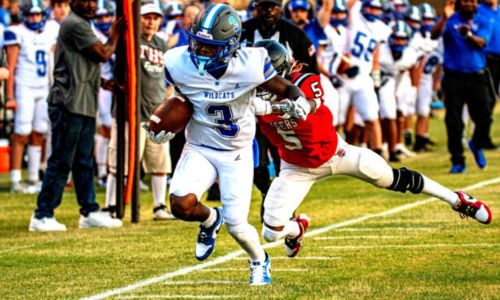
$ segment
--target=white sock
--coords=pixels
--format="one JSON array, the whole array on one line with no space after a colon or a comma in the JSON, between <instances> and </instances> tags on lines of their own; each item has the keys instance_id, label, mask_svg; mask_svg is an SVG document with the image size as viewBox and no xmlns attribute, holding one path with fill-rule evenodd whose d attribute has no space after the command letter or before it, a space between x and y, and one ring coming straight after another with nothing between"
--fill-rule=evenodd
<instances>
[{"instance_id":1,"label":"white sock","mask_svg":"<svg viewBox=\"0 0 500 300\"><path fill-rule=\"evenodd\" d=\"M167 181L167 176L155 176L154 174L151 178L152 191L154 200L154 206L156 207L161 205L165 205L166 192L167 186L166 187Z\"/></svg>"},{"instance_id":2,"label":"white sock","mask_svg":"<svg viewBox=\"0 0 500 300\"><path fill-rule=\"evenodd\" d=\"M284 236L286 235L288 237L293 238L297 237L300 233L300 229L299 225L297 221L288 221L285 226L283 230Z\"/></svg>"},{"instance_id":3,"label":"white sock","mask_svg":"<svg viewBox=\"0 0 500 300\"><path fill-rule=\"evenodd\" d=\"M246 223L246 224L235 225L237 226L226 224L227 228L230 234L238 243L241 247L249 255L251 262L263 262L265 259L265 252L261 245L258 233L256 229L250 224Z\"/></svg>"},{"instance_id":4,"label":"white sock","mask_svg":"<svg viewBox=\"0 0 500 300\"><path fill-rule=\"evenodd\" d=\"M204 228L208 228L212 226L215 222L217 218L217 213L215 209L214 208L210 208L210 214L208 218L204 221L201 223L206 227Z\"/></svg>"},{"instance_id":5,"label":"white sock","mask_svg":"<svg viewBox=\"0 0 500 300\"><path fill-rule=\"evenodd\" d=\"M107 178L106 187L106 207L115 206L116 206L116 178L113 174L108 174Z\"/></svg>"},{"instance_id":6,"label":"white sock","mask_svg":"<svg viewBox=\"0 0 500 300\"><path fill-rule=\"evenodd\" d=\"M40 146L28 145L27 149L28 161L28 180L31 182L35 182L39 181L39 173L41 162L42 151L42 147Z\"/></svg>"},{"instance_id":7,"label":"white sock","mask_svg":"<svg viewBox=\"0 0 500 300\"><path fill-rule=\"evenodd\" d=\"M98 169L98 177L102 177L106 176L107 172L107 157L108 151L109 139L104 137L104 136L97 134L95 137L95 152L96 162Z\"/></svg>"},{"instance_id":8,"label":"white sock","mask_svg":"<svg viewBox=\"0 0 500 300\"><path fill-rule=\"evenodd\" d=\"M453 207L457 207L459 199L458 195L449 189L423 175L422 174L424 181L424 186L422 192L424 193L438 198L449 203Z\"/></svg>"},{"instance_id":9,"label":"white sock","mask_svg":"<svg viewBox=\"0 0 500 300\"><path fill-rule=\"evenodd\" d=\"M21 171L22 170L17 169L15 170L11 170L10 172L11 182L13 183L17 183L21 181L22 180Z\"/></svg>"}]
</instances>

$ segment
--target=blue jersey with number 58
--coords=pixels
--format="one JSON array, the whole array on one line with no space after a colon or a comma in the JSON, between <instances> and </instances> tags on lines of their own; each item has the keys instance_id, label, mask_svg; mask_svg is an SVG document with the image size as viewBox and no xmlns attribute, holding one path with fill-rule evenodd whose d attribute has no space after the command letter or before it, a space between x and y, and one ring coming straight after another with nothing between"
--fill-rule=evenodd
<instances>
[{"instance_id":1,"label":"blue jersey with number 58","mask_svg":"<svg viewBox=\"0 0 500 300\"><path fill-rule=\"evenodd\" d=\"M49 87L49 72L48 68L50 52L54 50L54 45L56 44L59 26L56 22L47 22L41 31L36 31L28 29L23 23L16 25L9 26L4 33L4 45L7 46L15 45L19 46L19 54L16 65L14 77L16 85L20 85L34 88Z\"/></svg>"},{"instance_id":2,"label":"blue jersey with number 58","mask_svg":"<svg viewBox=\"0 0 500 300\"><path fill-rule=\"evenodd\" d=\"M255 88L275 76L276 74L266 50L262 48L243 48L238 50L236 57L231 58L225 73L221 78L217 79L208 73L200 76L197 69L190 57L187 46L170 49L166 54L165 59L167 80L175 87L176 91L185 97L192 103L194 111L192 118L186 127L186 138L189 143L224 150L235 150L251 145L255 132L255 114L252 102L255 92Z\"/></svg>"}]
</instances>

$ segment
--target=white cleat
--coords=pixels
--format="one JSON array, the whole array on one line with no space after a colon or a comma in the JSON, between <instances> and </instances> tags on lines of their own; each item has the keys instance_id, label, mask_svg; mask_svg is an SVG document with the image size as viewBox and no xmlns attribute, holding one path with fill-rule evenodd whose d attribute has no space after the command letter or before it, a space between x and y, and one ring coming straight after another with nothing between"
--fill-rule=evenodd
<instances>
[{"instance_id":1,"label":"white cleat","mask_svg":"<svg viewBox=\"0 0 500 300\"><path fill-rule=\"evenodd\" d=\"M116 228L122 226L122 221L119 219L115 219L111 217L108 213L102 212L92 212L86 217L82 215L80 216L79 227L82 228L92 228L96 227L105 228Z\"/></svg>"},{"instance_id":2,"label":"white cleat","mask_svg":"<svg viewBox=\"0 0 500 300\"><path fill-rule=\"evenodd\" d=\"M164 205L163 205L156 208L155 207L153 219L156 220L175 220L176 218L171 212L167 211Z\"/></svg>"},{"instance_id":3,"label":"white cleat","mask_svg":"<svg viewBox=\"0 0 500 300\"><path fill-rule=\"evenodd\" d=\"M35 185L30 185L20 182L12 182L11 185L11 193L22 194L35 194L39 191Z\"/></svg>"},{"instance_id":4,"label":"white cleat","mask_svg":"<svg viewBox=\"0 0 500 300\"><path fill-rule=\"evenodd\" d=\"M492 214L488 206L483 202L461 191L457 191L456 193L459 197L459 202L456 208L452 208L459 213L462 218L471 217L475 219L479 222L483 224L490 224L492 220Z\"/></svg>"},{"instance_id":5,"label":"white cleat","mask_svg":"<svg viewBox=\"0 0 500 300\"><path fill-rule=\"evenodd\" d=\"M61 223L60 223L53 217L51 218L45 217L41 219L37 219L33 213L30 223L29 227L29 231L51 232L52 231L66 231L67 229L65 225Z\"/></svg>"},{"instance_id":6,"label":"white cleat","mask_svg":"<svg viewBox=\"0 0 500 300\"><path fill-rule=\"evenodd\" d=\"M397 144L396 147L396 154L411 158L412 157L416 157L416 153L413 152L408 149L402 144Z\"/></svg>"}]
</instances>

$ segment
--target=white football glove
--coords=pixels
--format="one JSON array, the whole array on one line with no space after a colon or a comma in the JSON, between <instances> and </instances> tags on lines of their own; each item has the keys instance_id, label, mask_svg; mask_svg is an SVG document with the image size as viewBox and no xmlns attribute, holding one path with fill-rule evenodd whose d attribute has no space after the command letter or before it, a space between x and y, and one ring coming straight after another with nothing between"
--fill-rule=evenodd
<instances>
[{"instance_id":1,"label":"white football glove","mask_svg":"<svg viewBox=\"0 0 500 300\"><path fill-rule=\"evenodd\" d=\"M299 119L306 120L307 116L310 112L311 110L311 106L306 98L299 96L293 101L291 101L291 107L289 112L288 113L293 117Z\"/></svg>"},{"instance_id":2,"label":"white football glove","mask_svg":"<svg viewBox=\"0 0 500 300\"><path fill-rule=\"evenodd\" d=\"M156 134L149 128L146 122L142 122L141 126L146 132L150 140L157 144L162 144L167 142L171 140L175 137L175 133L169 132L167 132L163 130Z\"/></svg>"}]
</instances>

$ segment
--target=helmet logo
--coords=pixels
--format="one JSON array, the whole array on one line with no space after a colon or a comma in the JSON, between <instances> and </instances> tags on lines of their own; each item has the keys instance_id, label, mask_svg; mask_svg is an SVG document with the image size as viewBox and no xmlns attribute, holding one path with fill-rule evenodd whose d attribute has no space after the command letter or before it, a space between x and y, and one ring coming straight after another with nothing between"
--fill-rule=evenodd
<instances>
[{"instance_id":1,"label":"helmet logo","mask_svg":"<svg viewBox=\"0 0 500 300\"><path fill-rule=\"evenodd\" d=\"M196 34L196 35L204 38L213 40L213 36L211 34L202 32L203 31L198 31Z\"/></svg>"},{"instance_id":2,"label":"helmet logo","mask_svg":"<svg viewBox=\"0 0 500 300\"><path fill-rule=\"evenodd\" d=\"M228 20L228 23L233 26L233 31L235 32L239 32L240 28L239 24L237 20L234 16L230 16Z\"/></svg>"}]
</instances>

